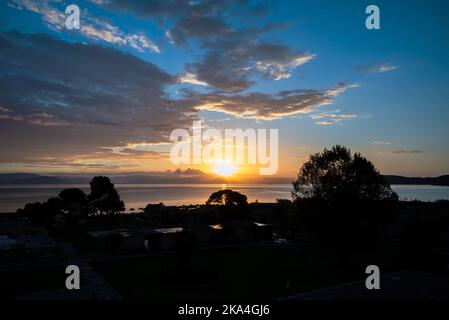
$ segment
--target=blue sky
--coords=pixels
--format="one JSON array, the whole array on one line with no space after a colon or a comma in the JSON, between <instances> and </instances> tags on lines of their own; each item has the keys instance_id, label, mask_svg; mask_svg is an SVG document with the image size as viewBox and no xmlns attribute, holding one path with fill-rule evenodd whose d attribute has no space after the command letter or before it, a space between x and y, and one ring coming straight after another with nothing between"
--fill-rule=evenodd
<instances>
[{"instance_id":1,"label":"blue sky","mask_svg":"<svg viewBox=\"0 0 449 320\"><path fill-rule=\"evenodd\" d=\"M174 168L164 157L150 148L152 144L163 143L172 129L191 123L191 115L202 117L208 125L225 128L244 127L278 128L280 132L281 169L278 175L291 176L311 153L336 144L343 144L366 155L383 173L427 176L445 174L449 166L449 87L449 26L447 1L244 1L139 1L103 0L74 2L81 9L81 30L65 30L64 9L69 3L59 1L7 0L0 4L0 30L3 36L0 46L0 86L3 91L0 106L1 148L5 151L0 159L0 170L5 172L20 171L50 172L63 171L160 171ZM380 8L381 30L365 29L365 7L374 3ZM39 61L50 48L57 51L60 46L67 57L54 55L55 64L32 65L34 60ZM118 156L114 148L128 149L138 143L151 145L147 154L121 152ZM54 71L51 66L71 64L77 83L62 72ZM206 102L222 103L223 107L196 108ZM130 65L129 72L112 72L119 65ZM283 99L278 94L290 90L291 100ZM86 143L84 135L91 132L93 139ZM95 64L98 59L106 61L100 68ZM120 53L103 59L111 51ZM46 35L50 38L38 39L35 35ZM297 90L311 90L307 95ZM295 104L293 114L288 104ZM147 159L144 167L136 165ZM129 124L122 120L129 116Z\"/></svg>"}]
</instances>

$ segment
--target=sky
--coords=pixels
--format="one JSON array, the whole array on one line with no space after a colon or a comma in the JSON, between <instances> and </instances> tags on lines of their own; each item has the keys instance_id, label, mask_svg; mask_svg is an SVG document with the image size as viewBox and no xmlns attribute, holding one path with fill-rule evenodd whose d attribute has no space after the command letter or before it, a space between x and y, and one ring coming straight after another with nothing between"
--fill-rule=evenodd
<instances>
[{"instance_id":1,"label":"sky","mask_svg":"<svg viewBox=\"0 0 449 320\"><path fill-rule=\"evenodd\" d=\"M445 1L336 1L253 1L249 0L159 1L92 0L66 2L62 0L5 0L0 3L0 172L69 173L172 172L176 170L214 172L210 165L174 164L170 161L170 133L177 128L191 129L193 121L202 120L204 127L220 129L279 129L279 163L276 177L293 177L311 154L336 144L344 145L370 159L382 173L412 176L436 176L449 173L449 61L449 3ZM367 5L376 4L380 10L380 30L368 30L365 25ZM66 6L76 4L80 10L80 30L66 28ZM245 165L232 168L240 175L257 174L256 166Z\"/></svg>"}]
</instances>

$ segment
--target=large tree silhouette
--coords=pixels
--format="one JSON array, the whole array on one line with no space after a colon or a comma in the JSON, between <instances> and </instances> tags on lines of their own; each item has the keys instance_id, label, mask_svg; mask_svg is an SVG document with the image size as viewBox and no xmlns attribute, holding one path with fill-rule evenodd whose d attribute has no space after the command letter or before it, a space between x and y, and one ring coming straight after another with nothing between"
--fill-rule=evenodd
<instances>
[{"instance_id":1,"label":"large tree silhouette","mask_svg":"<svg viewBox=\"0 0 449 320\"><path fill-rule=\"evenodd\" d=\"M309 198L333 202L337 201L376 200L383 200L387 199L394 200L398 198L397 194L391 190L389 185L371 162L358 153L352 155L350 150L340 145L336 145L331 149L326 149L322 152L311 155L309 160L300 169L296 181L293 182L293 187L292 196L294 200Z\"/></svg>"},{"instance_id":2,"label":"large tree silhouette","mask_svg":"<svg viewBox=\"0 0 449 320\"><path fill-rule=\"evenodd\" d=\"M116 213L120 211L124 211L125 209L123 201L121 201L118 193L113 184L111 183L109 178L104 176L95 176L90 183L91 191L90 195L88 197L89 202L93 208L101 213Z\"/></svg>"},{"instance_id":3,"label":"large tree silhouette","mask_svg":"<svg viewBox=\"0 0 449 320\"><path fill-rule=\"evenodd\" d=\"M247 197L239 192L227 189L223 190L220 190L216 192L212 193L208 200L206 201L206 205L216 205L239 206L246 205L247 203Z\"/></svg>"},{"instance_id":4,"label":"large tree silhouette","mask_svg":"<svg viewBox=\"0 0 449 320\"><path fill-rule=\"evenodd\" d=\"M59 193L59 198L61 199L63 206L64 209L70 209L75 206L77 207L84 206L87 204L87 200L86 195L82 190L75 188L68 188L70 189L65 189Z\"/></svg>"}]
</instances>

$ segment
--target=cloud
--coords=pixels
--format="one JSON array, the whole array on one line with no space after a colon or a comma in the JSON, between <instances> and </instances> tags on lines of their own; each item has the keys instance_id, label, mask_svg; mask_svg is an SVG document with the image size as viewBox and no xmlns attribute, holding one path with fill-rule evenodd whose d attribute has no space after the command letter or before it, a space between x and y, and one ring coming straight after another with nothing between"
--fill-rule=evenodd
<instances>
[{"instance_id":1,"label":"cloud","mask_svg":"<svg viewBox=\"0 0 449 320\"><path fill-rule=\"evenodd\" d=\"M0 114L0 120L10 120L20 122L26 122L32 124L44 126L64 126L69 124L65 121L61 120L56 116L44 112L42 113L30 114L22 116L14 115L14 113Z\"/></svg>"},{"instance_id":2,"label":"cloud","mask_svg":"<svg viewBox=\"0 0 449 320\"><path fill-rule=\"evenodd\" d=\"M330 125L334 124L334 121L330 120L324 120L322 121L316 122L317 125Z\"/></svg>"},{"instance_id":3,"label":"cloud","mask_svg":"<svg viewBox=\"0 0 449 320\"><path fill-rule=\"evenodd\" d=\"M125 146L129 143L166 141L173 128L189 128L196 117L194 110L184 106L172 104L164 92L165 87L176 83L177 79L154 65L114 49L92 44L68 43L46 35L11 32L0 34L0 67L2 71L0 78L0 104L5 110L1 111L2 135L0 142L0 150L9 150L0 154L0 161L27 159L31 153L34 157L54 156L62 158L82 154L93 154L99 146Z\"/></svg>"},{"instance_id":4,"label":"cloud","mask_svg":"<svg viewBox=\"0 0 449 320\"><path fill-rule=\"evenodd\" d=\"M121 31L118 27L114 26L108 22L97 19L88 19L91 21L81 27L81 31L84 35L93 39L104 41L113 44L123 46L128 46L140 52L144 52L147 48L154 52L160 53L160 48L151 41L145 36L141 34L128 34Z\"/></svg>"},{"instance_id":5,"label":"cloud","mask_svg":"<svg viewBox=\"0 0 449 320\"><path fill-rule=\"evenodd\" d=\"M420 150L411 150L401 149L399 150L394 150L393 153L396 154L420 154L424 152Z\"/></svg>"},{"instance_id":6,"label":"cloud","mask_svg":"<svg viewBox=\"0 0 449 320\"><path fill-rule=\"evenodd\" d=\"M7 108L0 106L0 112L8 113L12 111Z\"/></svg>"},{"instance_id":7,"label":"cloud","mask_svg":"<svg viewBox=\"0 0 449 320\"><path fill-rule=\"evenodd\" d=\"M225 92L240 92L250 87L255 83L249 77L257 74L269 79L280 80L290 77L293 70L313 59L316 55L305 52L298 52L289 48L283 44L263 42L257 38L257 31L253 32L249 30L243 31L232 31L227 34L225 39L218 38L205 41L202 46L206 51L200 61L192 63L186 65L186 69L190 72L197 75L198 79L205 82L214 87Z\"/></svg>"},{"instance_id":8,"label":"cloud","mask_svg":"<svg viewBox=\"0 0 449 320\"><path fill-rule=\"evenodd\" d=\"M140 52L142 52L148 49L154 52L160 53L159 47L142 34L126 33L108 22L101 19L92 17L85 8L81 13L82 18L81 33L85 36L89 38L102 41L116 45L123 46L128 46ZM51 4L53 2L57 3L57 1L45 0L14 0L17 9L24 9L41 15L42 19L46 22L48 27L53 30L62 31L66 30L65 24L67 16L61 11Z\"/></svg>"},{"instance_id":9,"label":"cloud","mask_svg":"<svg viewBox=\"0 0 449 320\"><path fill-rule=\"evenodd\" d=\"M330 111L312 114L310 116L311 119L316 120L322 120L315 123L318 125L331 125L345 121L356 119L362 116L355 114L344 114L340 112L342 111L337 109L337 110ZM338 94L344 92L341 90L342 89L337 87L333 92L334 94ZM358 86L357 84L350 86L346 86L353 88Z\"/></svg>"},{"instance_id":10,"label":"cloud","mask_svg":"<svg viewBox=\"0 0 449 320\"><path fill-rule=\"evenodd\" d=\"M57 30L61 30L65 27L66 15L51 5L52 0L43 0L39 1L31 0L13 0L13 3L16 9L21 10L25 9L27 10L41 15L42 19L46 22L49 28Z\"/></svg>"},{"instance_id":11,"label":"cloud","mask_svg":"<svg viewBox=\"0 0 449 320\"><path fill-rule=\"evenodd\" d=\"M206 82L198 80L197 76L194 74L190 73L186 73L186 74L180 76L179 78L179 82L182 83L187 83L204 86L208 86L208 84Z\"/></svg>"},{"instance_id":12,"label":"cloud","mask_svg":"<svg viewBox=\"0 0 449 320\"><path fill-rule=\"evenodd\" d=\"M309 117L315 120L317 119L328 118L336 120L353 119L357 118L358 116L355 114L339 114L340 110L336 110L332 112L326 112L315 114L313 114Z\"/></svg>"},{"instance_id":13,"label":"cloud","mask_svg":"<svg viewBox=\"0 0 449 320\"><path fill-rule=\"evenodd\" d=\"M245 118L268 121L277 119L302 113L309 113L324 105L331 104L336 96L348 89L356 87L354 84L349 84L341 83L335 87L327 90L299 90L283 91L275 95L260 93L254 93L234 95L218 94L202 94L188 91L183 101L189 103L195 110L205 110L221 112L240 118ZM335 115L334 120L354 117L351 115Z\"/></svg>"},{"instance_id":14,"label":"cloud","mask_svg":"<svg viewBox=\"0 0 449 320\"><path fill-rule=\"evenodd\" d=\"M355 69L358 71L368 73L383 73L393 71L399 68L398 66L393 65L389 63L382 63L378 64L370 65L356 67Z\"/></svg>"},{"instance_id":15,"label":"cloud","mask_svg":"<svg viewBox=\"0 0 449 320\"><path fill-rule=\"evenodd\" d=\"M118 152L110 148L97 148L96 151L85 154L81 154L61 156L37 156L25 157L15 160L14 164L18 164L27 167L33 167L68 170L71 169L92 171L105 170L135 170L144 167L145 162L164 159L168 159L169 155L151 151L137 150L125 148Z\"/></svg>"},{"instance_id":16,"label":"cloud","mask_svg":"<svg viewBox=\"0 0 449 320\"><path fill-rule=\"evenodd\" d=\"M346 120L352 120L358 118L358 115L354 114L339 114L321 113L323 114L313 115L310 117L313 119L317 119L328 118L325 120L316 122L317 125L330 125L334 124L339 123Z\"/></svg>"},{"instance_id":17,"label":"cloud","mask_svg":"<svg viewBox=\"0 0 449 320\"><path fill-rule=\"evenodd\" d=\"M388 141L376 140L372 142L372 144L379 145L391 145L392 143Z\"/></svg>"},{"instance_id":18,"label":"cloud","mask_svg":"<svg viewBox=\"0 0 449 320\"><path fill-rule=\"evenodd\" d=\"M138 146L156 146L168 142L171 131L177 128L190 128L193 120L199 119L198 113L202 110L216 111L242 118L247 118L259 121L279 119L300 113L309 113L321 106L332 103L336 96L358 85L341 83L327 90L292 90L271 94L255 92L246 94L229 94L222 92L199 93L185 90L179 99L173 100L165 93L166 87L180 83L180 77L169 74L151 63L109 47L104 47L94 43L68 43L45 34L24 34L17 32L0 33L0 67L2 71L0 78L0 120L2 127L1 147L0 163L27 163L41 165L91 168L103 164L110 167L125 166L145 167L147 161L166 159L166 148L146 148ZM200 81L191 74L183 80ZM343 115L336 115L336 119L348 117Z\"/></svg>"},{"instance_id":19,"label":"cloud","mask_svg":"<svg viewBox=\"0 0 449 320\"><path fill-rule=\"evenodd\" d=\"M196 16L200 22L202 18L207 17L214 18L218 20L224 13L228 13L230 8L234 6L243 13L247 13L258 9L252 5L250 0L235 0L221 1L215 0L197 1L175 0L154 0L150 1L132 0L105 0L104 5L109 8L121 12L126 12L134 14L139 17L144 18L149 18L172 19L178 22L183 18L189 19ZM204 31L199 30L201 34ZM192 26L194 30L196 26ZM196 23L196 20L191 21Z\"/></svg>"},{"instance_id":20,"label":"cloud","mask_svg":"<svg viewBox=\"0 0 449 320\"><path fill-rule=\"evenodd\" d=\"M187 73L195 75L198 83L206 83L216 89L225 92L239 92L251 87L254 83L250 76L257 75L277 81L291 77L293 70L313 59L315 55L305 51L295 50L281 43L266 40L263 36L274 30L285 27L284 23L269 23L260 27L233 26L225 20L230 16L256 14L266 11L264 7L254 6L250 0L210 1L175 1L171 0L157 1L135 1L111 0L105 6L118 11L127 11L141 17L162 19L170 21L170 28L165 32L171 43L177 46L186 46L192 38L197 41L203 53L198 60L185 65Z\"/></svg>"},{"instance_id":21,"label":"cloud","mask_svg":"<svg viewBox=\"0 0 449 320\"><path fill-rule=\"evenodd\" d=\"M184 170L177 168L173 173L184 176L193 176L204 175L204 172L200 170L189 168L188 168Z\"/></svg>"}]
</instances>

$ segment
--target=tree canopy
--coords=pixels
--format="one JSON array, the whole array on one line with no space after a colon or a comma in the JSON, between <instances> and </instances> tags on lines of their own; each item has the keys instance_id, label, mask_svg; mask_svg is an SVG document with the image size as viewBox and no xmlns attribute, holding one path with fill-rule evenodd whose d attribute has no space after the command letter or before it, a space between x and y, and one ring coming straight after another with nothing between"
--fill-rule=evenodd
<instances>
[{"instance_id":1,"label":"tree canopy","mask_svg":"<svg viewBox=\"0 0 449 320\"><path fill-rule=\"evenodd\" d=\"M120 200L120 196L108 177L102 176L95 176L90 183L91 192L88 196L89 202L93 208L101 213L114 213L125 210L124 202Z\"/></svg>"},{"instance_id":2,"label":"tree canopy","mask_svg":"<svg viewBox=\"0 0 449 320\"><path fill-rule=\"evenodd\" d=\"M322 152L311 155L309 160L300 168L296 181L293 182L293 187L292 196L293 200L308 198L318 199L327 201L364 200L396 200L398 197L396 193L391 190L390 186L372 163L359 153L352 155L350 149L337 145L329 149L324 149Z\"/></svg>"},{"instance_id":3,"label":"tree canopy","mask_svg":"<svg viewBox=\"0 0 449 320\"><path fill-rule=\"evenodd\" d=\"M224 189L226 190L220 190L211 194L209 198L206 202L206 205L227 205L238 206L247 205L247 197L239 192L228 189Z\"/></svg>"},{"instance_id":4,"label":"tree canopy","mask_svg":"<svg viewBox=\"0 0 449 320\"><path fill-rule=\"evenodd\" d=\"M75 188L67 188L69 189L65 189L59 193L59 198L62 202L63 206L65 209L69 209L74 206L83 206L87 204L87 199L86 195L82 190Z\"/></svg>"},{"instance_id":5,"label":"tree canopy","mask_svg":"<svg viewBox=\"0 0 449 320\"><path fill-rule=\"evenodd\" d=\"M40 224L69 223L76 223L87 218L91 213L104 213L109 214L126 210L124 204L121 200L117 191L111 182L108 177L98 176L93 178L90 183L91 193L87 196L82 190L75 188L70 188L62 190L57 197L53 197L42 203L39 202L26 204L24 208L16 210L18 213L30 218L32 222Z\"/></svg>"}]
</instances>

